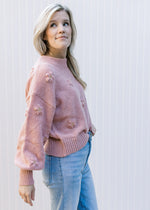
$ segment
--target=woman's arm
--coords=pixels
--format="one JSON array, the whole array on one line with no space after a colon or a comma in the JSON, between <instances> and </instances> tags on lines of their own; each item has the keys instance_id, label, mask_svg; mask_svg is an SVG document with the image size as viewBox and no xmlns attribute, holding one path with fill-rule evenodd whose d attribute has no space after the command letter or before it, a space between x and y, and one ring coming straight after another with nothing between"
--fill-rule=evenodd
<instances>
[{"instance_id":1,"label":"woman's arm","mask_svg":"<svg viewBox=\"0 0 150 210\"><path fill-rule=\"evenodd\" d=\"M18 138L17 150L15 158L15 163L20 169L20 178L19 185L33 185L34 183L32 170L39 170L44 168L45 157L44 148L44 144L49 135L50 129L52 122L55 110L55 79L54 74L43 65L41 65L32 70L26 86L26 101L27 105L26 116L23 124L20 130Z\"/></svg>"}]
</instances>

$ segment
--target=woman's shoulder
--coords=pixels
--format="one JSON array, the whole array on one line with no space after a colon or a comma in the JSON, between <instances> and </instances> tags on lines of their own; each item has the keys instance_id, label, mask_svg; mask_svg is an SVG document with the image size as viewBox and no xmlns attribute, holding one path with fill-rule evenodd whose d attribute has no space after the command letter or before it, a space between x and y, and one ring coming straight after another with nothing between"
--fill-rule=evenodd
<instances>
[{"instance_id":1,"label":"woman's shoulder","mask_svg":"<svg viewBox=\"0 0 150 210\"><path fill-rule=\"evenodd\" d=\"M33 65L28 78L26 86L26 96L35 93L39 95L42 95L45 90L45 89L50 90L49 87L50 88L54 87L55 85L55 77L54 72L50 66L46 63L40 60L36 60L38 61ZM29 94L29 90L30 88L30 92ZM49 88L47 88L48 86Z\"/></svg>"},{"instance_id":2,"label":"woman's shoulder","mask_svg":"<svg viewBox=\"0 0 150 210\"><path fill-rule=\"evenodd\" d=\"M44 77L47 77L51 75L54 79L55 75L55 72L51 65L41 57L39 57L32 67L30 72L29 77L35 77L40 79Z\"/></svg>"},{"instance_id":3,"label":"woman's shoulder","mask_svg":"<svg viewBox=\"0 0 150 210\"><path fill-rule=\"evenodd\" d=\"M43 56L40 57L39 58L35 64L34 63L33 69L36 69L34 70L40 73L43 73L41 72L46 73L48 71L54 72L54 68L53 70L51 63L46 60Z\"/></svg>"}]
</instances>

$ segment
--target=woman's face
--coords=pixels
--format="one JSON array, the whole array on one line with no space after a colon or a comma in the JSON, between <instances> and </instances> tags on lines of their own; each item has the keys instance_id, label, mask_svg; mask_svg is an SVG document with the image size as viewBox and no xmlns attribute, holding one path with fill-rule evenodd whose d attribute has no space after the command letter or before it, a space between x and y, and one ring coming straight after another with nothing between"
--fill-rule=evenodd
<instances>
[{"instance_id":1,"label":"woman's face","mask_svg":"<svg viewBox=\"0 0 150 210\"><path fill-rule=\"evenodd\" d=\"M66 11L62 10L63 11L58 11L53 14L46 30L45 37L44 39L47 40L50 46L50 55L64 57L66 57L67 49L71 43L71 34L72 30L70 24L70 20L68 15Z\"/></svg>"}]
</instances>

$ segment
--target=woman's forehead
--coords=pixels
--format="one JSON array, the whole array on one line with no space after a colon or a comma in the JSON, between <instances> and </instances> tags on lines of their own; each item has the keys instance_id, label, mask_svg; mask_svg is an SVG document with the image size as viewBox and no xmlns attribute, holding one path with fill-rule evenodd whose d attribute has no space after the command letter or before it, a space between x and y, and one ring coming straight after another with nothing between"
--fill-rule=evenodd
<instances>
[{"instance_id":1,"label":"woman's forehead","mask_svg":"<svg viewBox=\"0 0 150 210\"><path fill-rule=\"evenodd\" d=\"M70 20L69 17L68 13L64 10L60 10L62 11L56 11L51 17L50 22L53 22L59 20L59 19L67 21L68 20L69 21Z\"/></svg>"}]
</instances>

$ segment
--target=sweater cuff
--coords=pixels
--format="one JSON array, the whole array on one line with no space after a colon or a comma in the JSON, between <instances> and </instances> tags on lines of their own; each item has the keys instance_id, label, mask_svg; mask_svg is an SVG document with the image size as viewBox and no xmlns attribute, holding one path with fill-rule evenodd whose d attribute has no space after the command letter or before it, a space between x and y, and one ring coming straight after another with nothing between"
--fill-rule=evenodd
<instances>
[{"instance_id":1,"label":"sweater cuff","mask_svg":"<svg viewBox=\"0 0 150 210\"><path fill-rule=\"evenodd\" d=\"M26 170L20 169L20 174L19 185L33 185L34 184L33 175L33 171L31 170Z\"/></svg>"},{"instance_id":2,"label":"sweater cuff","mask_svg":"<svg viewBox=\"0 0 150 210\"><path fill-rule=\"evenodd\" d=\"M95 135L96 131L96 129L94 125L92 124L89 129L92 133L93 137Z\"/></svg>"}]
</instances>

